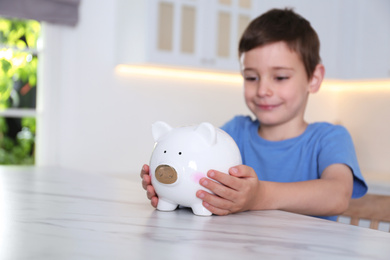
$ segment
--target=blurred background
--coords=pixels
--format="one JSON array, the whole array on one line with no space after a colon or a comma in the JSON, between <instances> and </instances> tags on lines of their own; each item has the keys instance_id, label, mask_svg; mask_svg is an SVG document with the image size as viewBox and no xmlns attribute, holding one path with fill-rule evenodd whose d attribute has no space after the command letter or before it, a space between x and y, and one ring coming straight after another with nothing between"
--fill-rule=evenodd
<instances>
[{"instance_id":1,"label":"blurred background","mask_svg":"<svg viewBox=\"0 0 390 260\"><path fill-rule=\"evenodd\" d=\"M250 114L244 103L236 49L239 36L251 19L272 8L279 7L291 7L310 21L320 38L322 59L326 69L326 79L320 92L311 96L305 117L309 122L324 121L345 125L353 137L362 171L373 187L385 182L390 183L389 149L390 145L390 26L390 0L330 0L326 1L294 0L263 1L257 0L150 0L146 1L110 0L39 0L48 8L54 2L60 3L63 17L73 19L53 20L53 15L33 19L35 14L20 15L0 2L0 36L1 122L1 151L2 164L33 164L39 166L57 166L89 172L124 175L138 175L143 164L148 163L153 147L151 124L159 119L177 127L207 121L219 127L237 114ZM15 37L25 43L11 42L9 34L11 29L6 24L11 18L30 19L30 23L24 22L25 32L35 35L29 44L27 34ZM24 69L37 76L23 76L15 57L22 54L25 62ZM26 159L16 159L14 148L19 146ZM19 126L17 131L11 120Z\"/></svg>"}]
</instances>

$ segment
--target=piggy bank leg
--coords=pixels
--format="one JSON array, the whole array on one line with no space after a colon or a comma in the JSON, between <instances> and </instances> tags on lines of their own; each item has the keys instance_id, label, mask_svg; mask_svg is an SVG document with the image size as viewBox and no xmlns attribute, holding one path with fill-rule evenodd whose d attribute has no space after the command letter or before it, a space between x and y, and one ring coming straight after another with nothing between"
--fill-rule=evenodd
<instances>
[{"instance_id":1,"label":"piggy bank leg","mask_svg":"<svg viewBox=\"0 0 390 260\"><path fill-rule=\"evenodd\" d=\"M196 204L191 207L194 214L200 216L210 216L213 214L208 210L200 203L198 204Z\"/></svg>"},{"instance_id":2,"label":"piggy bank leg","mask_svg":"<svg viewBox=\"0 0 390 260\"><path fill-rule=\"evenodd\" d=\"M158 202L157 209L161 211L172 211L176 209L178 205L179 204L174 204L165 200L160 198Z\"/></svg>"}]
</instances>

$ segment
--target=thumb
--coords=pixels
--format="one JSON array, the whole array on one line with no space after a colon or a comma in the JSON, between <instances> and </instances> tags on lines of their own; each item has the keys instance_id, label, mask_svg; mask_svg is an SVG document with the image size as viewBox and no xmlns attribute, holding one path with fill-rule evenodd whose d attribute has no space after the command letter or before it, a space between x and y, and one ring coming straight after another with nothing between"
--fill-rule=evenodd
<instances>
[{"instance_id":1,"label":"thumb","mask_svg":"<svg viewBox=\"0 0 390 260\"><path fill-rule=\"evenodd\" d=\"M239 165L237 166L231 167L229 170L229 174L236 177L243 178L248 177L252 177L256 176L256 174L252 168L248 166L244 165Z\"/></svg>"}]
</instances>

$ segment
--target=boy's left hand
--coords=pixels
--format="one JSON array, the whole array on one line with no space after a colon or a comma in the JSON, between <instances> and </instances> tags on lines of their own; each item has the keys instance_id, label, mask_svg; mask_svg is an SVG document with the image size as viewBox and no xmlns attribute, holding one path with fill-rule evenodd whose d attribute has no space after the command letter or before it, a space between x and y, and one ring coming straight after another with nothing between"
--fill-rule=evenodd
<instances>
[{"instance_id":1,"label":"boy's left hand","mask_svg":"<svg viewBox=\"0 0 390 260\"><path fill-rule=\"evenodd\" d=\"M207 174L208 178L203 178L200 180L200 184L215 194L211 194L203 190L199 190L196 194L197 197L203 200L203 205L214 214L219 215L225 215L233 213L240 212L252 209L255 205L257 196L260 188L260 182L255 172L250 166L240 165L229 169L229 175L215 170L210 170Z\"/></svg>"}]
</instances>

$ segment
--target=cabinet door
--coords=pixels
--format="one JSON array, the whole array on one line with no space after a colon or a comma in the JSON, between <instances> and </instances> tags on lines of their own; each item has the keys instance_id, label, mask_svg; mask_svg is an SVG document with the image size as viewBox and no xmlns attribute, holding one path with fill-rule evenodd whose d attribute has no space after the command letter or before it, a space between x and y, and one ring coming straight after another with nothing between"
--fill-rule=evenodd
<instances>
[{"instance_id":1,"label":"cabinet door","mask_svg":"<svg viewBox=\"0 0 390 260\"><path fill-rule=\"evenodd\" d=\"M242 33L253 17L254 8L251 0L158 0L155 5L157 9L156 14L156 32L152 37L152 42L156 42L152 48L153 54L151 58L155 62L163 64L221 70L239 71L239 63L237 53L238 43Z\"/></svg>"},{"instance_id":2,"label":"cabinet door","mask_svg":"<svg viewBox=\"0 0 390 260\"><path fill-rule=\"evenodd\" d=\"M355 55L354 60L353 67L354 69L349 78L361 79L362 78L386 78L390 77L390 18L389 14L390 10L390 1L358 1L356 5L356 18L353 23L354 27L355 37L354 41L355 49ZM346 61L345 64L351 64L351 62Z\"/></svg>"},{"instance_id":3,"label":"cabinet door","mask_svg":"<svg viewBox=\"0 0 390 260\"><path fill-rule=\"evenodd\" d=\"M215 0L212 7L209 10L209 16L212 20L210 23L210 29L207 35L208 39L203 40L204 48L208 48L208 52L206 55L210 66L220 69L238 71L239 69L239 63L237 54L239 40L243 32L253 17L255 9L251 0Z\"/></svg>"},{"instance_id":4,"label":"cabinet door","mask_svg":"<svg viewBox=\"0 0 390 260\"><path fill-rule=\"evenodd\" d=\"M201 55L200 44L200 33L199 22L201 19L201 1L197 0L158 0L153 2L153 6L155 15L153 23L151 25L152 29L150 33L151 46L150 51L151 51L150 60L157 63L169 65L192 66L198 63Z\"/></svg>"},{"instance_id":5,"label":"cabinet door","mask_svg":"<svg viewBox=\"0 0 390 260\"><path fill-rule=\"evenodd\" d=\"M237 54L238 41L242 32L253 17L252 13L257 9L252 6L254 1L248 0L152 0L138 1L118 0L118 53L120 63L137 64L153 64L161 66L187 67L204 69L227 70L236 72L240 69Z\"/></svg>"}]
</instances>

